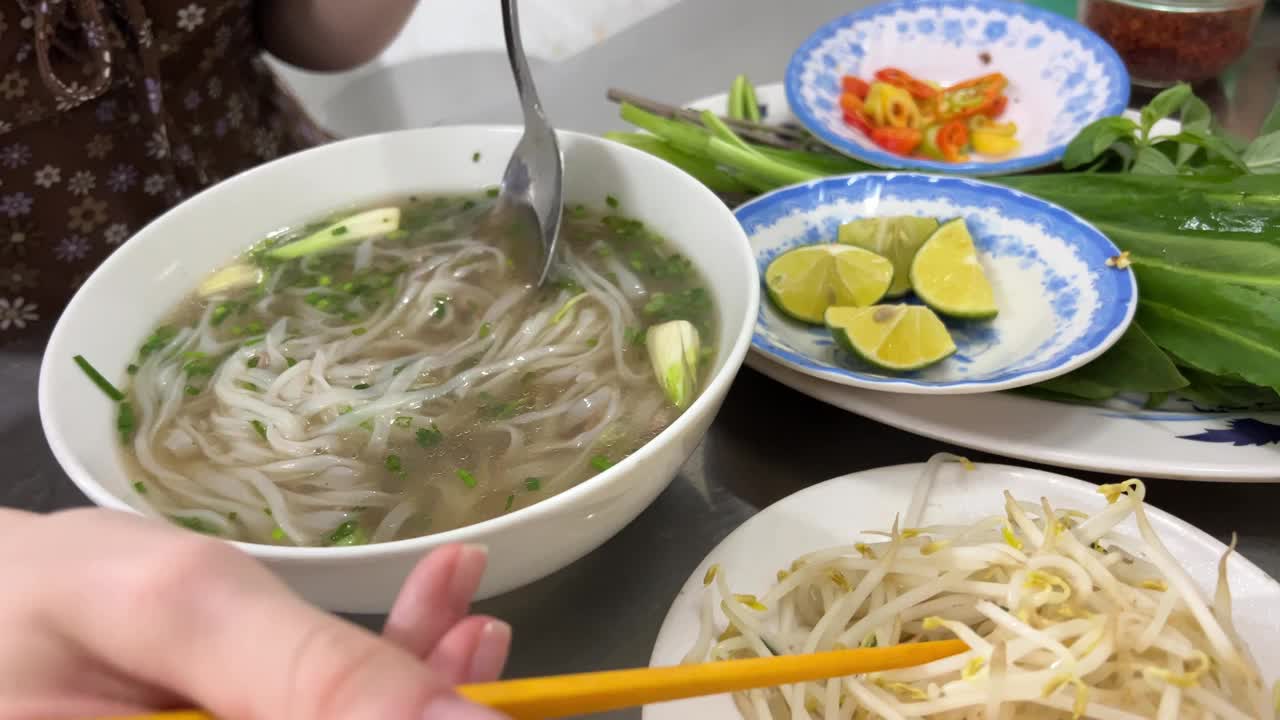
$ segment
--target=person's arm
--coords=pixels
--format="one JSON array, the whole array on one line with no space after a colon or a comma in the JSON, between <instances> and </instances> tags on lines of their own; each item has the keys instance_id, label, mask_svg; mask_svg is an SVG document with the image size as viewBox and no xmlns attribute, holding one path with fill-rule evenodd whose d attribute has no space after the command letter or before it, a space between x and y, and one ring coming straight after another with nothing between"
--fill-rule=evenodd
<instances>
[{"instance_id":1,"label":"person's arm","mask_svg":"<svg viewBox=\"0 0 1280 720\"><path fill-rule=\"evenodd\" d=\"M328 72L346 70L371 61L396 37L416 5L418 0L258 0L257 21L266 50L283 61L305 70Z\"/></svg>"}]
</instances>

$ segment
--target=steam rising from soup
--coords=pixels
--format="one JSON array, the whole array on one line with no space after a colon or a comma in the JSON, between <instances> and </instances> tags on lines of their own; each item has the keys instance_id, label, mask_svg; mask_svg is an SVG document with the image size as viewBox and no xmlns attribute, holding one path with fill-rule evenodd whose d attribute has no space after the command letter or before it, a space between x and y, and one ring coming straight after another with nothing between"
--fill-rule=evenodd
<instances>
[{"instance_id":1,"label":"steam rising from soup","mask_svg":"<svg viewBox=\"0 0 1280 720\"><path fill-rule=\"evenodd\" d=\"M273 236L207 280L142 344L118 419L138 494L153 509L192 529L251 542L308 546L390 541L468 525L531 505L601 472L644 444L674 420L701 386L715 334L713 305L695 268L639 222L582 208L566 209L559 261L548 286L538 289L530 281L537 268L520 228L487 223L490 201L485 198L414 198Z\"/></svg>"}]
</instances>

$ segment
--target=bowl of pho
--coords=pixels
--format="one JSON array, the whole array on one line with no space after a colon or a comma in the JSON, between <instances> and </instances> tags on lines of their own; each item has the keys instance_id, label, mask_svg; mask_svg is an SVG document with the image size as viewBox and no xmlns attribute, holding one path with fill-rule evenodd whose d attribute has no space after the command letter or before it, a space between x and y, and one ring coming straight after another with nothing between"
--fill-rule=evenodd
<instances>
[{"instance_id":1,"label":"bowl of pho","mask_svg":"<svg viewBox=\"0 0 1280 720\"><path fill-rule=\"evenodd\" d=\"M133 236L88 279L61 317L47 347L38 388L42 423L56 458L77 486L98 505L144 513L234 543L275 570L309 601L339 612L385 612L412 565L430 548L454 541L486 545L491 561L479 595L489 597L537 580L593 550L641 512L667 485L702 438L744 358L758 304L758 280L746 238L734 217L712 193L667 163L599 138L563 132L566 205L557 260L547 283L538 288L539 247L517 223L492 214L497 182L520 131L503 127L451 127L367 136L307 151L249 171L189 199Z\"/></svg>"}]
</instances>

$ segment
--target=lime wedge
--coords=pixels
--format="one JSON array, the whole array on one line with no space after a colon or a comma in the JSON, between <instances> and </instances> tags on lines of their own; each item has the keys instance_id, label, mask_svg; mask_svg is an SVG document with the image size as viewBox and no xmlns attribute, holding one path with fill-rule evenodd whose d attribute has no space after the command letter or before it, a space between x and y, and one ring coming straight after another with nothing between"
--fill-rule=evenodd
<instances>
[{"instance_id":1,"label":"lime wedge","mask_svg":"<svg viewBox=\"0 0 1280 720\"><path fill-rule=\"evenodd\" d=\"M910 269L911 263L920 247L938 229L938 221L933 218L909 216L893 216L856 219L840 226L838 232L838 242L867 249L890 260L894 268L894 280L885 296L893 298L905 295L911 288Z\"/></svg>"},{"instance_id":2,"label":"lime wedge","mask_svg":"<svg viewBox=\"0 0 1280 720\"><path fill-rule=\"evenodd\" d=\"M892 281L894 269L890 261L863 248L837 244L822 244L802 247L786 252L771 262L765 272L765 282L769 297L781 311L794 318L808 323L821 324L827 308L834 305L862 307L873 304L883 298Z\"/></svg>"},{"instance_id":3,"label":"lime wedge","mask_svg":"<svg viewBox=\"0 0 1280 720\"><path fill-rule=\"evenodd\" d=\"M963 219L955 219L944 224L930 236L917 253L912 263L910 273L911 284L915 292L927 305L943 315L974 319L995 317L998 312L991 285L978 259L977 252Z\"/></svg>"},{"instance_id":4,"label":"lime wedge","mask_svg":"<svg viewBox=\"0 0 1280 720\"><path fill-rule=\"evenodd\" d=\"M825 314L825 321L837 343L847 351L881 369L897 372L916 370L935 364L955 352L956 347L944 324L933 311L926 307L907 305L878 305L869 307L830 307Z\"/></svg>"}]
</instances>

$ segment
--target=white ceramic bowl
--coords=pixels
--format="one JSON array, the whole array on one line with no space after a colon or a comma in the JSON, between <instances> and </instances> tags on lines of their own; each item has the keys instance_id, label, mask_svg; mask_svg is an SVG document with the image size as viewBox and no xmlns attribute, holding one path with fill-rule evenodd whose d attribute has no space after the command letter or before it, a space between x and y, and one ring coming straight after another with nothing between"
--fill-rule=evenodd
<instances>
[{"instance_id":1,"label":"white ceramic bowl","mask_svg":"<svg viewBox=\"0 0 1280 720\"><path fill-rule=\"evenodd\" d=\"M71 358L82 353L111 380L124 384L125 368L148 333L208 272L225 264L270 231L342 209L414 193L462 193L497 184L520 131L509 127L443 127L362 137L303 152L244 173L194 197L150 224L119 249L89 278L62 315L47 346L38 386L42 423L54 455L75 484L94 502L105 507L147 512L130 504L129 484L114 427L114 405L86 379ZM581 134L561 133L567 202L604 208L607 194L616 197L623 213L646 222L695 263L705 277L717 304L719 329L715 366L706 387L690 408L656 438L610 469L561 494L509 515L434 535L382 544L336 548L295 548L236 543L243 550L268 565L309 601L333 611L385 613L411 567L429 549L452 541L488 545L491 559L479 595L489 598L550 574L593 550L637 516L664 489L705 434L746 354L758 305L758 277L745 235L731 212L705 187L665 162L618 144Z\"/></svg>"}]
</instances>

